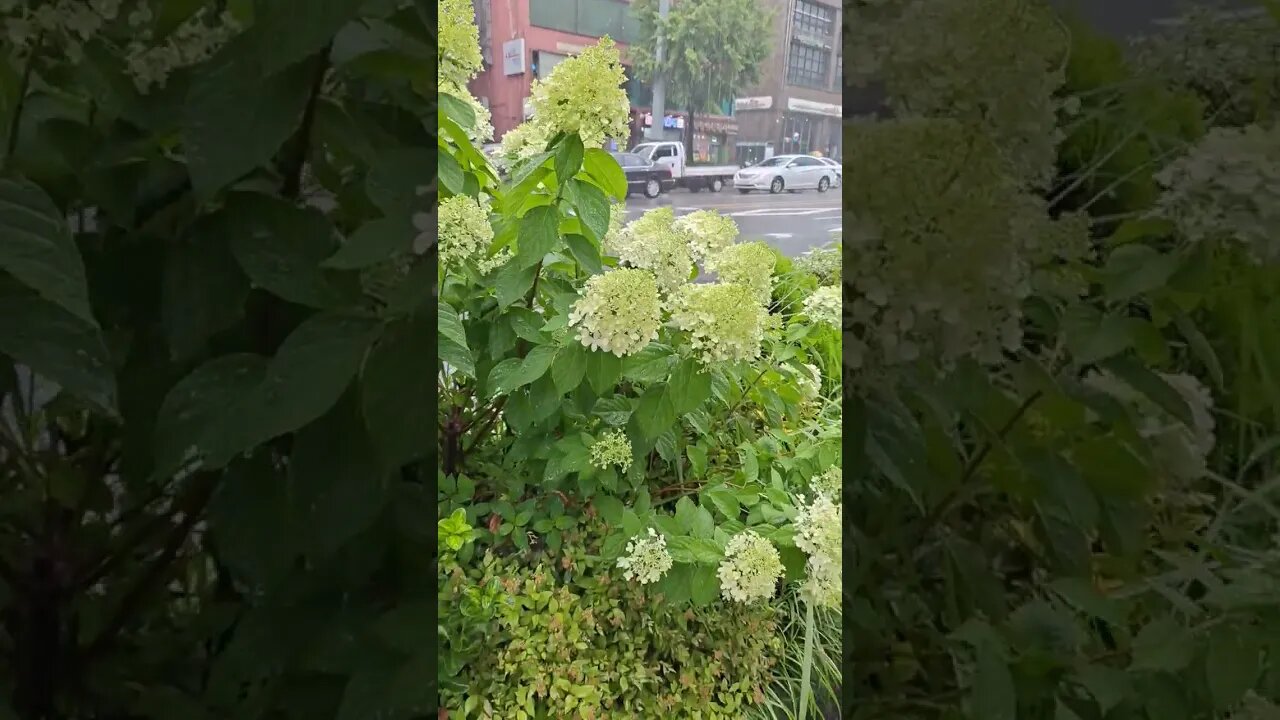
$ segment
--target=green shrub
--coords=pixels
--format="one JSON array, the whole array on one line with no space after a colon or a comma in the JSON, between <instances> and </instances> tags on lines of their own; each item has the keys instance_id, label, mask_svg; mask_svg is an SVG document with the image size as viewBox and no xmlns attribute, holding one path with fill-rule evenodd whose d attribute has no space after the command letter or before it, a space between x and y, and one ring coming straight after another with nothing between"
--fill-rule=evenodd
<instances>
[{"instance_id":1,"label":"green shrub","mask_svg":"<svg viewBox=\"0 0 1280 720\"><path fill-rule=\"evenodd\" d=\"M636 584L625 582L609 564L569 544L559 553L500 557L490 552L467 571L455 566L445 582L441 603L455 607L482 592L493 598L482 645L472 658L464 680L442 694L445 706L462 718L565 718L639 720L657 717L705 720L742 718L748 708L761 702L783 648L774 611L769 605L683 608Z\"/></svg>"}]
</instances>

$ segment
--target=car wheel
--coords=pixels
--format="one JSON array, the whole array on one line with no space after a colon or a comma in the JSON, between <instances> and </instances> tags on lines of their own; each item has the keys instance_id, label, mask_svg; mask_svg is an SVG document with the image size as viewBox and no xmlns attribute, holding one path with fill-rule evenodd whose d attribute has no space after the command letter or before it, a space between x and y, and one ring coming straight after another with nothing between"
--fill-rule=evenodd
<instances>
[{"instance_id":1,"label":"car wheel","mask_svg":"<svg viewBox=\"0 0 1280 720\"><path fill-rule=\"evenodd\" d=\"M751 192L751 189L745 188L739 188L738 190L740 194L746 195L747 194Z\"/></svg>"},{"instance_id":2,"label":"car wheel","mask_svg":"<svg viewBox=\"0 0 1280 720\"><path fill-rule=\"evenodd\" d=\"M721 178L716 178L712 181L711 188L712 192L718 193L723 189L724 183Z\"/></svg>"},{"instance_id":3,"label":"car wheel","mask_svg":"<svg viewBox=\"0 0 1280 720\"><path fill-rule=\"evenodd\" d=\"M644 193L646 197L651 199L658 197L661 191L661 187L659 181L655 179L649 179L646 183Z\"/></svg>"},{"instance_id":4,"label":"car wheel","mask_svg":"<svg viewBox=\"0 0 1280 720\"><path fill-rule=\"evenodd\" d=\"M780 177L775 177L772 181L770 187L770 194L779 194L784 188L784 180Z\"/></svg>"},{"instance_id":5,"label":"car wheel","mask_svg":"<svg viewBox=\"0 0 1280 720\"><path fill-rule=\"evenodd\" d=\"M824 176L820 180L817 187L818 192L825 193L829 189L830 185L830 181L828 177Z\"/></svg>"}]
</instances>

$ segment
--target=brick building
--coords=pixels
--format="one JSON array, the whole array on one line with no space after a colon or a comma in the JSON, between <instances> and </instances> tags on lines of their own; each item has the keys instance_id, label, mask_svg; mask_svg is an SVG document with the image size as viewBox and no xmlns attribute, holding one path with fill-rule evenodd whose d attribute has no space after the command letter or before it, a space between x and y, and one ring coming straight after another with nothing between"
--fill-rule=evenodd
<instances>
[{"instance_id":1,"label":"brick building","mask_svg":"<svg viewBox=\"0 0 1280 720\"><path fill-rule=\"evenodd\" d=\"M738 123L737 158L741 162L761 159L766 146L775 154L820 152L837 160L841 158L842 78L841 5L833 0L759 0L763 5L774 9L774 30L770 42L774 50L761 68L761 80L734 100L734 114Z\"/></svg>"}]
</instances>

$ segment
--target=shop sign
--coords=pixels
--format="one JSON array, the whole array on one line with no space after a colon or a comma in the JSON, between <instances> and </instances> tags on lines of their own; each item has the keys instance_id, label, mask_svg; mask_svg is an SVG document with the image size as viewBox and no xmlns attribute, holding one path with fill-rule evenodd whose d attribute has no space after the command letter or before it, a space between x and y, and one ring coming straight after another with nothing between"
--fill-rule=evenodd
<instances>
[{"instance_id":1,"label":"shop sign","mask_svg":"<svg viewBox=\"0 0 1280 720\"><path fill-rule=\"evenodd\" d=\"M842 117L842 108L840 105L810 101L797 98L789 98L787 106L788 110L804 113L815 114L833 117Z\"/></svg>"},{"instance_id":2,"label":"shop sign","mask_svg":"<svg viewBox=\"0 0 1280 720\"><path fill-rule=\"evenodd\" d=\"M734 103L735 112L755 110L766 110L772 107L774 98L771 96L760 96L758 97L735 98Z\"/></svg>"}]
</instances>

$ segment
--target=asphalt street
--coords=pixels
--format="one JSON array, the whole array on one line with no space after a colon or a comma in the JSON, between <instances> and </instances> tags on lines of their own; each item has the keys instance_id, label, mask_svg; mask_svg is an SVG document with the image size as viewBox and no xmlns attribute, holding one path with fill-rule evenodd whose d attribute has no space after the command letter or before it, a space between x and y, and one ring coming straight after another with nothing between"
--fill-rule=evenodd
<instances>
[{"instance_id":1,"label":"asphalt street","mask_svg":"<svg viewBox=\"0 0 1280 720\"><path fill-rule=\"evenodd\" d=\"M740 228L740 241L764 240L788 256L795 257L816 246L822 246L841 237L841 193L837 188L824 193L810 190L772 195L767 192L754 192L744 196L729 186L718 193L703 192L693 193L683 189L675 189L651 200L639 195L633 195L627 199L628 220L634 220L647 210L656 207L671 206L677 216L702 209L714 209L733 218Z\"/></svg>"}]
</instances>

